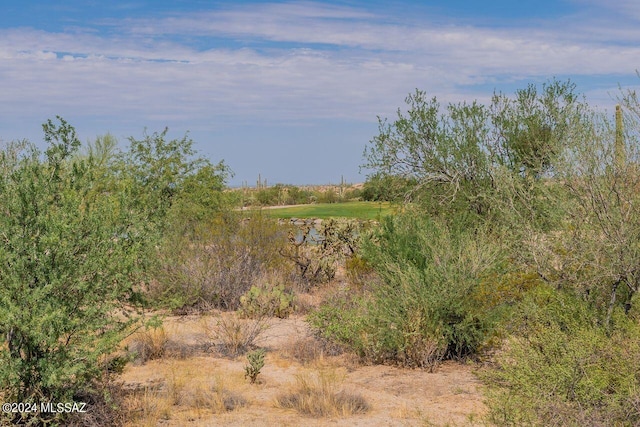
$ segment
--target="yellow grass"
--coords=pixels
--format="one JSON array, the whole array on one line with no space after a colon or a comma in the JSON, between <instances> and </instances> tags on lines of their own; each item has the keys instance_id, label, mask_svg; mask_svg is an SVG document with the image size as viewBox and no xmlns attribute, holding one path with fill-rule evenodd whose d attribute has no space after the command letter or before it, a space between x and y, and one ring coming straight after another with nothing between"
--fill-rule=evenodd
<instances>
[{"instance_id":1,"label":"yellow grass","mask_svg":"<svg viewBox=\"0 0 640 427\"><path fill-rule=\"evenodd\" d=\"M314 417L345 417L370 411L370 406L360 394L343 389L339 389L339 381L335 371L321 371L316 375L302 374L297 376L296 383L287 390L277 397L277 405L283 408L293 409L301 414Z\"/></svg>"},{"instance_id":2,"label":"yellow grass","mask_svg":"<svg viewBox=\"0 0 640 427\"><path fill-rule=\"evenodd\" d=\"M213 368L206 358L192 358L185 360L170 360L163 363L155 363L154 370L162 379L160 386L152 387L147 387L132 393L127 398L127 405L132 416L131 426L146 425L155 425L161 420L179 420L202 419L213 415L235 410L246 405L247 401L238 392L231 390L228 384L232 387L239 388L238 384L234 384L233 377Z\"/></svg>"},{"instance_id":3,"label":"yellow grass","mask_svg":"<svg viewBox=\"0 0 640 427\"><path fill-rule=\"evenodd\" d=\"M143 363L127 365L121 377L125 384L123 409L129 426L167 426L254 425L259 426L278 425L322 427L329 422L337 426L360 425L382 426L397 425L483 425L480 418L466 418L471 414L482 413L481 397L474 390L476 382L465 367L441 367L444 375L387 367L365 366L351 362L348 353L336 356L326 352L325 346L314 338L300 317L293 316L288 319L268 319L269 328L261 339L260 346L267 349L266 362L257 384L251 384L244 377L245 357L227 358L210 348L197 347L206 337L206 331L217 324L219 316L230 317L233 322L241 320L232 313L221 313L215 316L194 316L165 318L164 336L171 344L196 347L196 351L183 358L177 358L168 350L161 358ZM162 341L160 332L152 338Z\"/></svg>"}]
</instances>

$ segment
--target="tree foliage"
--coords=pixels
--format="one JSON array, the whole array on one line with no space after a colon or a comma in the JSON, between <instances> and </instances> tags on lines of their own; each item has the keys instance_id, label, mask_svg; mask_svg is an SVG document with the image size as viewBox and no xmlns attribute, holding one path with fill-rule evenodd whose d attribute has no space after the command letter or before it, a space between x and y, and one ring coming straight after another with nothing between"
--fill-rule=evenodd
<instances>
[{"instance_id":1,"label":"tree foliage","mask_svg":"<svg viewBox=\"0 0 640 427\"><path fill-rule=\"evenodd\" d=\"M543 277L558 288L571 289L592 303L594 309L599 312L604 323L609 323L614 307L623 306L627 312L632 308L635 295L640 288L640 216L638 212L640 180L640 155L638 133L640 122L637 105L632 97L627 96L621 101L626 114L624 142L624 162L620 162L615 143L618 131L613 119L601 113L593 113L589 120L577 128L580 137L568 145L556 165L557 186L562 186L563 203L557 203L563 222L556 233L543 233L532 231L526 241L534 264Z\"/></svg>"},{"instance_id":2,"label":"tree foliage","mask_svg":"<svg viewBox=\"0 0 640 427\"><path fill-rule=\"evenodd\" d=\"M541 86L541 90L531 83L525 89L517 90L513 99L501 93L494 94L491 106L492 137L488 144L493 161L505 166L511 171L520 176L538 179L551 174L558 156L573 137L573 133L582 120L589 114L585 103L580 101L575 91L575 85L568 82L560 82L555 80Z\"/></svg>"},{"instance_id":3,"label":"tree foliage","mask_svg":"<svg viewBox=\"0 0 640 427\"><path fill-rule=\"evenodd\" d=\"M99 159L91 154L84 158L73 158L81 145L72 126L58 116L58 123L50 120L42 126L48 147L43 155L29 142L10 143L0 152L0 236L2 243L0 254L0 388L5 402L68 402L100 375L100 359L117 345L124 331L133 320L121 314L130 312L129 303L135 300L136 293L133 285L141 243L146 236L139 234L127 209L122 208L128 203L122 193L93 191L99 180ZM46 417L50 415L37 413L33 417ZM18 421L22 415L16 414L12 421Z\"/></svg>"},{"instance_id":4,"label":"tree foliage","mask_svg":"<svg viewBox=\"0 0 640 427\"><path fill-rule=\"evenodd\" d=\"M167 139L168 128L161 132L155 132L150 135L145 133L142 139L129 138L130 148L120 156L121 181L130 193L130 197L135 209L144 214L151 223L160 231L165 229L168 215L172 207L179 201L178 211L190 210L194 217L201 217L204 210L219 211L224 204L222 201L221 192L231 171L223 162L213 165L206 158L196 155L192 140L186 135L178 139Z\"/></svg>"},{"instance_id":5,"label":"tree foliage","mask_svg":"<svg viewBox=\"0 0 640 427\"><path fill-rule=\"evenodd\" d=\"M365 168L375 171L373 177L392 176L418 182L413 191L414 198L425 194L429 204L443 206L443 210L452 209L464 210L484 216L491 210L496 184L496 175L502 167L522 178L537 179L552 173L554 160L565 141L571 137L571 125L581 116L584 106L575 94L575 86L569 82L552 81L542 86L540 91L534 84L517 91L513 99L502 93L494 94L491 105L486 106L477 102L452 104L442 108L435 97L429 98L425 92L418 90L406 98L407 112L397 111L397 119L392 122L379 119L379 134L373 138L365 151Z\"/></svg>"}]
</instances>

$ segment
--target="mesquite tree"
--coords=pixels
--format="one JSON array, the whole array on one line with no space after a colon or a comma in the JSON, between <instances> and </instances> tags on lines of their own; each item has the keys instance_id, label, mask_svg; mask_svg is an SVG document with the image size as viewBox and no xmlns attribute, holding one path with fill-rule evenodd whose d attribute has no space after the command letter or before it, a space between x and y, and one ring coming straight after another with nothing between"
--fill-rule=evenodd
<instances>
[{"instance_id":1,"label":"mesquite tree","mask_svg":"<svg viewBox=\"0 0 640 427\"><path fill-rule=\"evenodd\" d=\"M398 110L395 121L379 120L379 134L372 139L364 154L365 162L364 167L373 171L373 177L394 177L416 183L410 191L412 196L426 196L426 201L432 206L438 206L446 213L453 211L466 211L485 217L494 207L497 175L504 169L522 181L539 181L552 173L555 161L567 139L571 137L571 126L583 114L584 104L575 93L575 86L569 82L554 81L545 84L539 89L533 85L517 91L513 97L499 92L494 94L491 104L484 105L477 102L450 104L443 108L436 98L429 98L424 91L418 90L406 98L407 112Z\"/></svg>"},{"instance_id":2,"label":"mesquite tree","mask_svg":"<svg viewBox=\"0 0 640 427\"><path fill-rule=\"evenodd\" d=\"M118 345L124 331L133 320L130 303L135 295L132 279L136 270L138 249L143 238L125 196L114 189L102 190L99 180L104 176L95 156L77 156L80 144L73 127L58 116L58 123L49 120L43 127L47 149L43 154L32 144L25 141L7 144L0 153L0 394L5 402L69 402L100 376L100 360ZM30 416L32 422L54 414L14 414L13 423Z\"/></svg>"}]
</instances>

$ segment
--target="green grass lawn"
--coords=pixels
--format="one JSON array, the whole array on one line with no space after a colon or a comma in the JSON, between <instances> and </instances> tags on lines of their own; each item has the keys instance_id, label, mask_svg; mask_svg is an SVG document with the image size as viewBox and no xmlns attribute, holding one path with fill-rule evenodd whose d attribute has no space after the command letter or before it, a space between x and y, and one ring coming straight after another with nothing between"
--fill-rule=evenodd
<instances>
[{"instance_id":1,"label":"green grass lawn","mask_svg":"<svg viewBox=\"0 0 640 427\"><path fill-rule=\"evenodd\" d=\"M304 205L284 208L276 208L262 211L272 217L277 218L315 218L322 219L343 217L348 218L373 219L374 220L393 213L393 207L387 202L371 202L359 201L357 202L333 203L324 203Z\"/></svg>"}]
</instances>

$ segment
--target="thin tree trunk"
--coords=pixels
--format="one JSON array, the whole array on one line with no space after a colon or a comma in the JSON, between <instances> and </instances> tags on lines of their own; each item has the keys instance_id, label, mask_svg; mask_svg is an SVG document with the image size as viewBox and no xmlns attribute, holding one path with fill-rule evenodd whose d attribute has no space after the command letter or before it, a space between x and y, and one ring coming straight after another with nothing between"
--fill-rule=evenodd
<instances>
[{"instance_id":1,"label":"thin tree trunk","mask_svg":"<svg viewBox=\"0 0 640 427\"><path fill-rule=\"evenodd\" d=\"M606 319L605 324L606 328L608 329L610 325L610 321L616 300L616 298L617 290L620 284L620 280L619 280L613 284L609 306L608 306Z\"/></svg>"}]
</instances>

